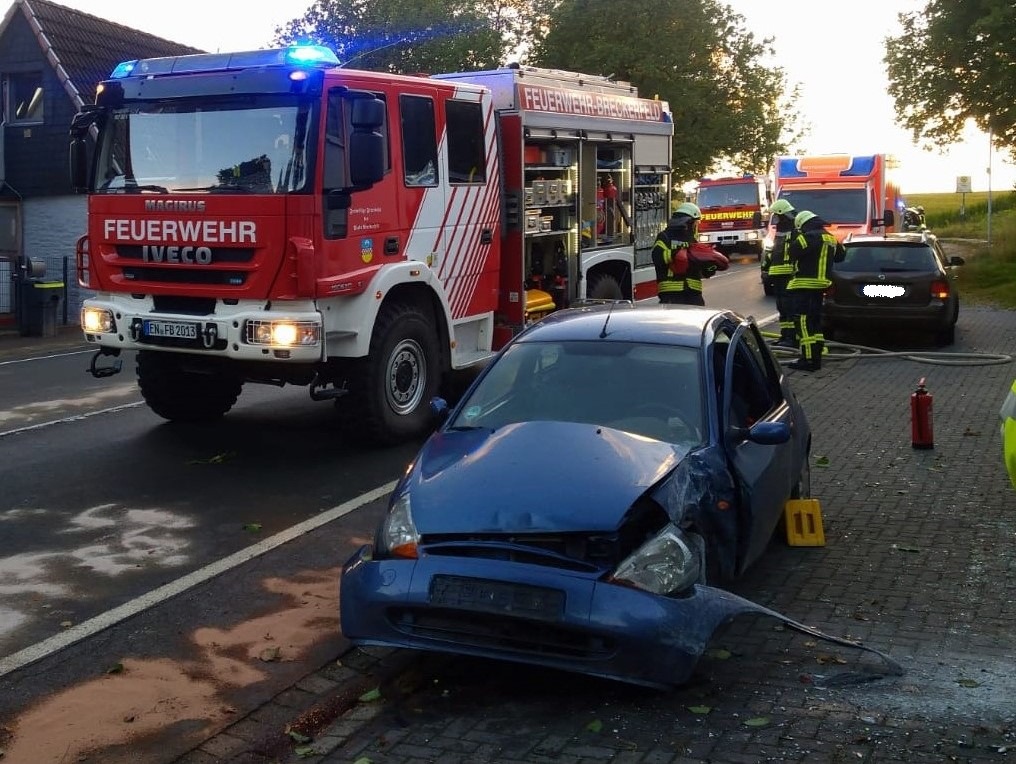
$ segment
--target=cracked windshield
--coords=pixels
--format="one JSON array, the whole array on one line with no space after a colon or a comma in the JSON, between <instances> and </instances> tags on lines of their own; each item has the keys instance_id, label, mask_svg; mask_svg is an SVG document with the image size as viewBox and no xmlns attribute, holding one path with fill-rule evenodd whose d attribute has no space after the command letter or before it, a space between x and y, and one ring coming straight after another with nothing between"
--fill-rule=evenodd
<instances>
[{"instance_id":1,"label":"cracked windshield","mask_svg":"<svg viewBox=\"0 0 1016 764\"><path fill-rule=\"evenodd\" d=\"M113 129L108 131L99 155L98 188L99 192L202 193L218 192L269 194L300 190L306 182L307 142L310 108L288 101L277 105L259 105L226 106L218 102L213 109L200 102L131 105L112 114Z\"/></svg>"}]
</instances>

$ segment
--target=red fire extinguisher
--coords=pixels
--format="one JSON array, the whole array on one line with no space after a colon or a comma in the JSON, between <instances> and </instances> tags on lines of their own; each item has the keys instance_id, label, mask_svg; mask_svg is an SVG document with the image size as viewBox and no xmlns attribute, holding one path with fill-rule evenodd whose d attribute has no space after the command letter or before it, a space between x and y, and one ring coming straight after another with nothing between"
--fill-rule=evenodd
<instances>
[{"instance_id":1,"label":"red fire extinguisher","mask_svg":"<svg viewBox=\"0 0 1016 764\"><path fill-rule=\"evenodd\" d=\"M910 398L912 431L912 447L919 449L934 449L933 428L933 396L927 390L925 386L925 378L920 378L916 391L912 393Z\"/></svg>"}]
</instances>

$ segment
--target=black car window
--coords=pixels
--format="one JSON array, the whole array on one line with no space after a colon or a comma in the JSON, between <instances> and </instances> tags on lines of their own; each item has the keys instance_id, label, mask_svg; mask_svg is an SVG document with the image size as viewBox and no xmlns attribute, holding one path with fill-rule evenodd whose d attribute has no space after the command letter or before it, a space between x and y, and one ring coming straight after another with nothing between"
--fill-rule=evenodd
<instances>
[{"instance_id":1,"label":"black car window","mask_svg":"<svg viewBox=\"0 0 1016 764\"><path fill-rule=\"evenodd\" d=\"M734 357L731 378L731 399L728 426L743 428L748 427L766 416L775 406L779 397L773 395L769 376L766 372L761 350L753 333L749 331L742 336L742 340L733 347ZM714 370L718 383L718 400L721 410L724 405L725 363L734 327L728 327L718 334L712 352Z\"/></svg>"}]
</instances>

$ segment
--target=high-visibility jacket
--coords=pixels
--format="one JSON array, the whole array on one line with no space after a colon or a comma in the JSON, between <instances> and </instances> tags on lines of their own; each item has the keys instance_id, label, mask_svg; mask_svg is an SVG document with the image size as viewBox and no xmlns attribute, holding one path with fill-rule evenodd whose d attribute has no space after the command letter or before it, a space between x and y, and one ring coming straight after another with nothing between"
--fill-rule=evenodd
<instances>
[{"instance_id":1,"label":"high-visibility jacket","mask_svg":"<svg viewBox=\"0 0 1016 764\"><path fill-rule=\"evenodd\" d=\"M839 245L835 237L823 228L803 230L790 240L787 250L793 266L793 273L787 285L787 290L823 290L829 287L832 283L829 277L834 256Z\"/></svg>"},{"instance_id":2,"label":"high-visibility jacket","mask_svg":"<svg viewBox=\"0 0 1016 764\"><path fill-rule=\"evenodd\" d=\"M788 226L777 224L772 250L768 254L767 270L770 277L792 277L794 270L794 264L790 261L788 252L790 241L795 235L792 225Z\"/></svg>"},{"instance_id":3,"label":"high-visibility jacket","mask_svg":"<svg viewBox=\"0 0 1016 764\"><path fill-rule=\"evenodd\" d=\"M1012 484L1016 489L1016 381L1014 381L1000 411L1004 462Z\"/></svg>"},{"instance_id":4,"label":"high-visibility jacket","mask_svg":"<svg viewBox=\"0 0 1016 764\"><path fill-rule=\"evenodd\" d=\"M658 294L683 292L685 288L685 274L687 270L687 250L689 243L682 238L677 237L673 228L669 226L659 234L654 244L652 255L657 281Z\"/></svg>"}]
</instances>

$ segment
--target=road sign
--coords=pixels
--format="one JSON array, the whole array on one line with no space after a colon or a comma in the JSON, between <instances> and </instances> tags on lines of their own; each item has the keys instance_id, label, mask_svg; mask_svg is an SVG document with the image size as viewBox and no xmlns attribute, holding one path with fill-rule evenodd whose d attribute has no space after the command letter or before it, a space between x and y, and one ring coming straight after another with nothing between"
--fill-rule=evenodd
<instances>
[{"instance_id":1,"label":"road sign","mask_svg":"<svg viewBox=\"0 0 1016 764\"><path fill-rule=\"evenodd\" d=\"M956 193L972 193L971 184L971 176L956 176Z\"/></svg>"}]
</instances>

